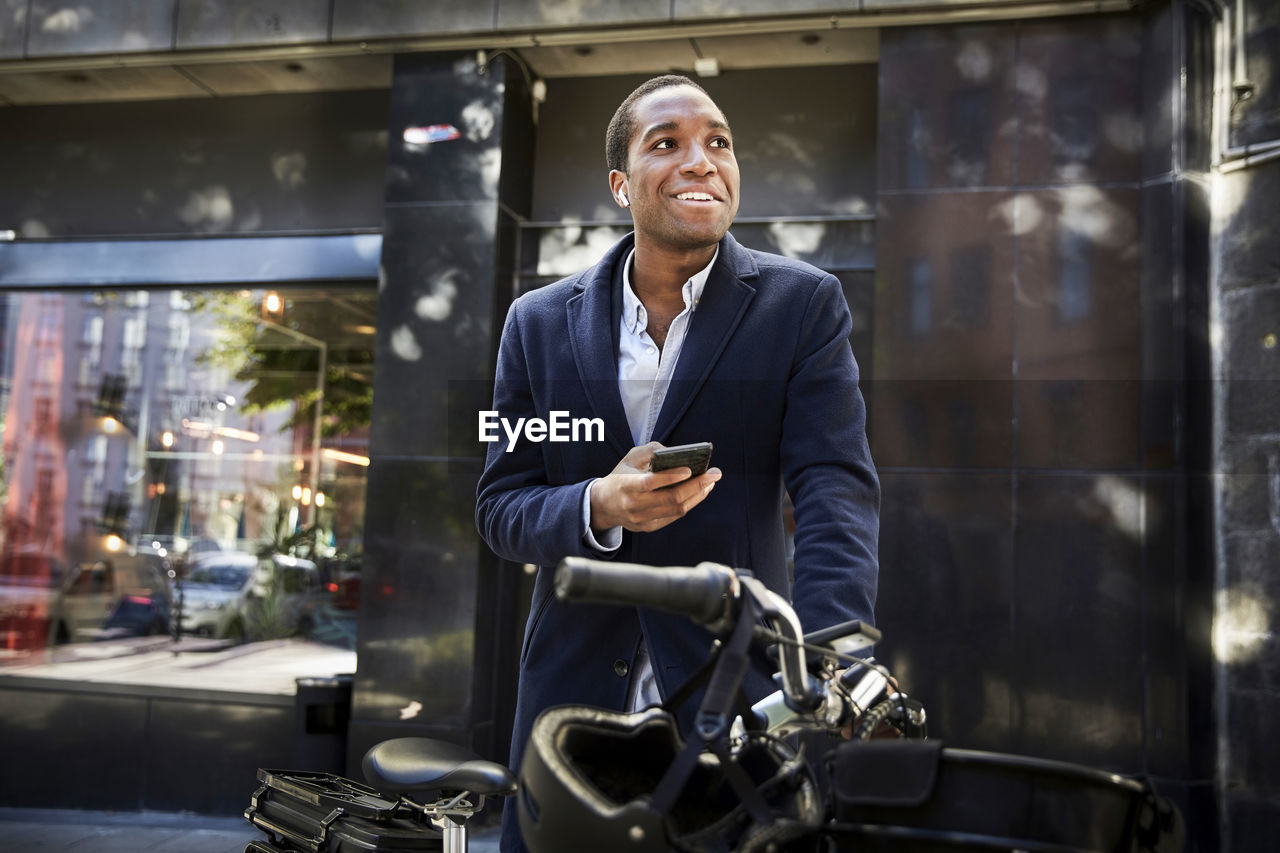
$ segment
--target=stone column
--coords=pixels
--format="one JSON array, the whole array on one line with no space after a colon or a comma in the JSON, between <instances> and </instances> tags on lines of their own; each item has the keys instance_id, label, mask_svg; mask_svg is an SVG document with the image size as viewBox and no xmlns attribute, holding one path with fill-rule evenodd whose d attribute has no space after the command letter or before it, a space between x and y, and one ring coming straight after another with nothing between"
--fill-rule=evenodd
<instances>
[{"instance_id":1,"label":"stone column","mask_svg":"<svg viewBox=\"0 0 1280 853\"><path fill-rule=\"evenodd\" d=\"M387 175L358 652L348 759L352 771L369 745L388 737L425 734L467 744L486 754L505 754L506 723L494 723L514 690L514 656L509 643L495 640L515 619L507 605L516 597L500 583L507 575L480 544L473 522L475 484L482 464L476 437L477 409L487 408L492 362L512 288L517 220L528 213L533 142L531 101L522 72L503 56L481 68L474 53L403 55L396 58L390 103ZM495 657L505 650L513 659L505 665Z\"/></svg>"}]
</instances>

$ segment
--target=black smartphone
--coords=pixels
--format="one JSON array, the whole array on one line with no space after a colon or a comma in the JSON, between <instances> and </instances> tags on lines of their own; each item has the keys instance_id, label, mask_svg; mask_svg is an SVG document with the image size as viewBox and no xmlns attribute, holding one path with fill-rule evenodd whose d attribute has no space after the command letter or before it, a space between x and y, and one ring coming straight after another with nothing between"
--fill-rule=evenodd
<instances>
[{"instance_id":1,"label":"black smartphone","mask_svg":"<svg viewBox=\"0 0 1280 853\"><path fill-rule=\"evenodd\" d=\"M654 452L650 467L651 471L658 471L681 467L689 467L693 477L699 476L708 469L713 446L711 442L700 442L659 449Z\"/></svg>"}]
</instances>

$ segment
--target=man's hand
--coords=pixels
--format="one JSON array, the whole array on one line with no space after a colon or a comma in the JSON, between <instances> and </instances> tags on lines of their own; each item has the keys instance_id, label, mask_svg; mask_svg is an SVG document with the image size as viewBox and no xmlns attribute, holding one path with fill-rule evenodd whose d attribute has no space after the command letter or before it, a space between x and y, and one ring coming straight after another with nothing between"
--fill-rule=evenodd
<instances>
[{"instance_id":1,"label":"man's hand","mask_svg":"<svg viewBox=\"0 0 1280 853\"><path fill-rule=\"evenodd\" d=\"M649 463L654 451L663 447L659 442L651 442L630 450L610 474L595 482L591 490L591 526L594 533L620 526L630 531L647 532L659 529L682 517L707 496L721 477L720 469L712 468L694 479L688 466L657 472L649 472Z\"/></svg>"}]
</instances>

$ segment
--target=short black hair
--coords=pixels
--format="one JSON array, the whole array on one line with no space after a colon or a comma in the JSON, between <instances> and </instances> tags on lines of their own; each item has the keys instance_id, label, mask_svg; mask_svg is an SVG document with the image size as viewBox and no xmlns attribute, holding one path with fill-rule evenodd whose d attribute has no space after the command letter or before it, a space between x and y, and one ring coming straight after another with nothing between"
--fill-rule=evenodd
<instances>
[{"instance_id":1,"label":"short black hair","mask_svg":"<svg viewBox=\"0 0 1280 853\"><path fill-rule=\"evenodd\" d=\"M680 86L690 86L710 96L703 87L688 77L677 74L668 74L649 79L638 87L621 102L607 127L605 151L607 168L625 173L628 169L628 150L630 141L635 131L634 104L640 99L653 92L664 88Z\"/></svg>"}]
</instances>

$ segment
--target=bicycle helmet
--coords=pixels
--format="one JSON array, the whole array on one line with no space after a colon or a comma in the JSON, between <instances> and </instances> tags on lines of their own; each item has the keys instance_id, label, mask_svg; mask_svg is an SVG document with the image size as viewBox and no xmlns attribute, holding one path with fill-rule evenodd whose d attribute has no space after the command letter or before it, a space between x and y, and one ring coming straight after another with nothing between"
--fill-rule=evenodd
<instances>
[{"instance_id":1,"label":"bicycle helmet","mask_svg":"<svg viewBox=\"0 0 1280 853\"><path fill-rule=\"evenodd\" d=\"M520 769L518 812L525 843L532 853L591 851L710 853L731 850L762 850L769 844L781 844L806 833L820 821L821 807L812 771L789 745L772 737L753 737L725 757L743 770L769 810L764 822L744 807L716 753L704 749L668 815L653 809L649 798L684 746L673 715L660 707L630 714L583 706L560 706L545 711L535 722Z\"/></svg>"}]
</instances>

